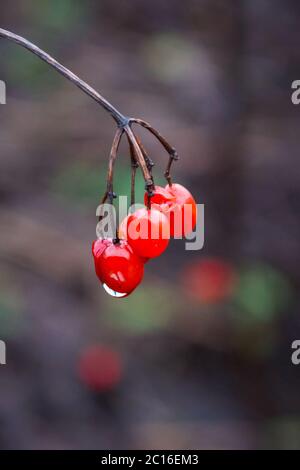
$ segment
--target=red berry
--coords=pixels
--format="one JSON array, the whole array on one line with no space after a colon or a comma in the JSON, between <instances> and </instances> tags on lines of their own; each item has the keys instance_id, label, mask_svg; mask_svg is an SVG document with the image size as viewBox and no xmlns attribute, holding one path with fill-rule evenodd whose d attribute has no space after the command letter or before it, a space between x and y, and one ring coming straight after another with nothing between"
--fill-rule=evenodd
<instances>
[{"instance_id":1,"label":"red berry","mask_svg":"<svg viewBox=\"0 0 300 470\"><path fill-rule=\"evenodd\" d=\"M150 199L150 204L154 203L160 205L166 204L170 204L175 202L175 196L171 195L169 191L167 189L160 186L155 186L154 194ZM147 207L148 207L148 205L149 197L147 192L145 192L144 198L144 202Z\"/></svg>"},{"instance_id":2,"label":"red berry","mask_svg":"<svg viewBox=\"0 0 300 470\"><path fill-rule=\"evenodd\" d=\"M189 191L183 186L175 183L171 186L167 185L166 189L175 197L176 203L174 207L174 210L170 212L170 224L172 228L172 232L173 236L178 237L186 236L191 233L194 228L196 224L197 214L197 208L196 203L193 197ZM177 223L176 214L181 212L181 217L179 217Z\"/></svg>"},{"instance_id":3,"label":"red berry","mask_svg":"<svg viewBox=\"0 0 300 470\"><path fill-rule=\"evenodd\" d=\"M118 234L121 240L122 239L127 240L128 220L130 214L123 219L123 220L119 226L118 233ZM148 262L150 258L148 257L141 257L140 255L140 258L144 264Z\"/></svg>"},{"instance_id":4,"label":"red berry","mask_svg":"<svg viewBox=\"0 0 300 470\"><path fill-rule=\"evenodd\" d=\"M186 188L179 184L174 183L170 186L169 184L164 188L157 186L156 185L154 195L151 199L151 205L160 210L168 217L170 224L170 236L179 237L187 236L195 227L197 215L197 208L196 203L192 195ZM149 201L147 193L145 195L145 202Z\"/></svg>"},{"instance_id":5,"label":"red berry","mask_svg":"<svg viewBox=\"0 0 300 470\"><path fill-rule=\"evenodd\" d=\"M93 242L92 250L94 258L96 274L102 283L117 293L130 294L142 280L144 271L143 262L133 251L126 240L121 240L115 244L112 239L99 239Z\"/></svg>"},{"instance_id":6,"label":"red berry","mask_svg":"<svg viewBox=\"0 0 300 470\"><path fill-rule=\"evenodd\" d=\"M114 388L120 382L122 374L120 357L117 352L105 346L93 345L84 350L81 354L78 365L78 373L81 380L90 388L96 391L108 391Z\"/></svg>"},{"instance_id":7,"label":"red berry","mask_svg":"<svg viewBox=\"0 0 300 470\"><path fill-rule=\"evenodd\" d=\"M154 208L149 210L145 208L142 208L133 213L128 216L127 220L126 238L135 253L142 258L152 258L161 255L167 247L169 243L169 223L166 216L161 212ZM126 224L123 220L122 224L126 225Z\"/></svg>"}]
</instances>

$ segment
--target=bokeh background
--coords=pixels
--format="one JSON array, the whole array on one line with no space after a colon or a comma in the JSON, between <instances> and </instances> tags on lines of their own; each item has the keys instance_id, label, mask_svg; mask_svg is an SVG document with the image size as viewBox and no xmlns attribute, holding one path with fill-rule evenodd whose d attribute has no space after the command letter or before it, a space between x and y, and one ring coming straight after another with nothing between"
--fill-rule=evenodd
<instances>
[{"instance_id":1,"label":"bokeh background","mask_svg":"<svg viewBox=\"0 0 300 470\"><path fill-rule=\"evenodd\" d=\"M124 113L147 119L175 145L181 158L174 168L174 179L190 188L199 203L205 203L205 248L199 252L185 251L184 241L174 241L164 255L147 265L144 282L134 294L123 300L109 298L95 277L90 249L97 221L94 213L104 190L107 161L115 125L102 108L30 53L4 40L0 40L0 79L7 83L7 104L0 109L0 338L7 343L7 365L0 367L0 448L5 449L157 449L296 448L300 446L300 368L291 364L291 342L300 338L299 290L299 108L291 103L291 82L299 78L299 1L239 0L146 1L94 0L1 1L1 26L23 35L45 49L85 79ZM118 194L128 194L130 181L128 148L121 146L115 187ZM155 175L159 183L167 157L149 134L139 133L156 164ZM143 181L138 178L138 200L143 201Z\"/></svg>"}]
</instances>

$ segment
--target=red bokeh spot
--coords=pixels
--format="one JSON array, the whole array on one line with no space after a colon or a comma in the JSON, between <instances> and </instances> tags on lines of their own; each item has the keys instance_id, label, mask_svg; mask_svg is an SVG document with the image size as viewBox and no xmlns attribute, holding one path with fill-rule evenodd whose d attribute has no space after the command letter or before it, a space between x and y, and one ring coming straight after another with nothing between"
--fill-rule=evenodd
<instances>
[{"instance_id":1,"label":"red bokeh spot","mask_svg":"<svg viewBox=\"0 0 300 470\"><path fill-rule=\"evenodd\" d=\"M185 290L190 295L204 303L216 303L226 299L232 294L235 285L236 275L232 266L224 260L217 258L206 258L191 264L184 270L183 281Z\"/></svg>"},{"instance_id":2,"label":"red bokeh spot","mask_svg":"<svg viewBox=\"0 0 300 470\"><path fill-rule=\"evenodd\" d=\"M96 391L110 391L118 385L122 377L122 369L120 357L118 353L109 347L101 345L92 345L84 350L81 354L78 365L78 371L80 379L90 388Z\"/></svg>"}]
</instances>

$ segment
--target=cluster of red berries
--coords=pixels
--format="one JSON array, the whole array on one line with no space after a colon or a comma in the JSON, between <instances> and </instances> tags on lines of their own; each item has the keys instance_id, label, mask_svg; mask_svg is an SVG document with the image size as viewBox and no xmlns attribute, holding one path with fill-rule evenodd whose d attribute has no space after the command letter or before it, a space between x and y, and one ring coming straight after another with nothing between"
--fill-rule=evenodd
<instances>
[{"instance_id":1,"label":"cluster of red berries","mask_svg":"<svg viewBox=\"0 0 300 470\"><path fill-rule=\"evenodd\" d=\"M146 191L144 200L145 207L137 210L126 217L120 224L117 240L101 238L93 242L92 251L94 258L96 274L108 293L116 297L124 297L130 294L142 280L144 272L144 265L149 259L160 256L166 249L169 243L170 237L181 238L188 235L196 225L197 209L194 198L186 188L179 184L172 184L165 187L155 186L154 194L150 197Z\"/></svg>"}]
</instances>

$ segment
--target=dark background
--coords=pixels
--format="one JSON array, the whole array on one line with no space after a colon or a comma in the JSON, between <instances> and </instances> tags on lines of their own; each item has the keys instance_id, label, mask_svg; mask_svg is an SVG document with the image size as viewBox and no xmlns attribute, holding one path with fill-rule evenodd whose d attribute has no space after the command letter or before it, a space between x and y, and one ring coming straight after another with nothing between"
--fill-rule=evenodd
<instances>
[{"instance_id":1,"label":"dark background","mask_svg":"<svg viewBox=\"0 0 300 470\"><path fill-rule=\"evenodd\" d=\"M198 252L185 250L184 242L174 241L166 253L146 266L145 282L128 299L118 300L106 296L95 275L90 249L96 227L95 209L104 190L107 161L115 125L103 109L30 53L2 39L0 43L0 79L7 83L7 104L0 109L0 337L7 344L7 365L0 367L0 448L5 449L105 449L300 448L300 368L291 364L291 342L300 338L299 290L299 108L291 103L291 82L299 78L299 1L259 0L181 0L21 1L1 1L0 25L32 40L90 83L125 114L144 118L158 128L176 147L181 158L174 168L174 179L190 188L198 202L205 204L205 248ZM78 365L93 344L100 348L96 370L106 378L102 390L93 391L78 373ZM119 195L129 193L130 176L128 148L121 146L115 187ZM149 134L140 133L155 163L156 180L160 182L167 157ZM139 176L138 199L142 202L143 182Z\"/></svg>"}]
</instances>

